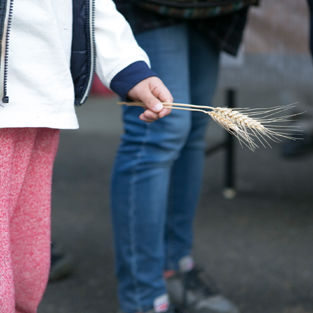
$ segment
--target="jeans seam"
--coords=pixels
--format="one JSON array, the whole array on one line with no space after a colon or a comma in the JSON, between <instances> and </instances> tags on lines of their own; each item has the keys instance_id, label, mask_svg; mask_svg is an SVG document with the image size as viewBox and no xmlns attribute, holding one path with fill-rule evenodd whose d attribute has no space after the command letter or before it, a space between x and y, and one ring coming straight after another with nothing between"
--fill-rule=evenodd
<instances>
[{"instance_id":1,"label":"jeans seam","mask_svg":"<svg viewBox=\"0 0 313 313\"><path fill-rule=\"evenodd\" d=\"M168 242L167 247L168 247L167 252L167 260L166 264L167 268L165 269L172 269L174 268L174 264L172 262L172 254L171 239L170 241L172 231L170 225L171 227L171 219L173 211L173 177L172 173L173 169L172 168L171 175L169 193L168 215L168 227L169 225L168 232L168 239L167 237Z\"/></svg>"},{"instance_id":2,"label":"jeans seam","mask_svg":"<svg viewBox=\"0 0 313 313\"><path fill-rule=\"evenodd\" d=\"M137 269L136 264L136 250L135 227L135 220L134 216L135 208L135 188L137 177L137 164L135 164L132 171L132 176L133 178L131 182L130 199L129 198L130 207L129 211L130 231L131 248L130 251L134 258L134 260L131 265L133 274L132 279L135 290L135 300L137 303L138 308L136 309L139 311L143 311L140 302L140 295L138 283L135 273ZM139 161L141 158L147 142L150 131L150 125L146 123L146 130L142 144L139 151L136 156L136 160Z\"/></svg>"}]
</instances>

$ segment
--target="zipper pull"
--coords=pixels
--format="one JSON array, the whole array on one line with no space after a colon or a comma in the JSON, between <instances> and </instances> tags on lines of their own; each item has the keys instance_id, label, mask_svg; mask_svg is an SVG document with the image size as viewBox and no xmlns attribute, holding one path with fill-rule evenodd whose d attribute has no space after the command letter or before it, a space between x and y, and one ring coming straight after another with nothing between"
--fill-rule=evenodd
<instances>
[{"instance_id":1,"label":"zipper pull","mask_svg":"<svg viewBox=\"0 0 313 313\"><path fill-rule=\"evenodd\" d=\"M5 103L9 103L9 98L10 97L6 96L2 98L2 102Z\"/></svg>"}]
</instances>

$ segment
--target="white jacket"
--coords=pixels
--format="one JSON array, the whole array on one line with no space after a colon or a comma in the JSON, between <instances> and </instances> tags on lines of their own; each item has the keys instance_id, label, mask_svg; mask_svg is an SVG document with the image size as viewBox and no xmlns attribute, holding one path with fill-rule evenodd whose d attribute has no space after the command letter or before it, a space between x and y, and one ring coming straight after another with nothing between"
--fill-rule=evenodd
<instances>
[{"instance_id":1,"label":"white jacket","mask_svg":"<svg viewBox=\"0 0 313 313\"><path fill-rule=\"evenodd\" d=\"M15 0L9 40L9 49L7 89L9 97L9 103L2 103L0 107L0 128L9 127L44 127L64 129L72 129L79 128L74 108L74 93L73 82L70 70L70 64L72 41L72 0ZM123 17L116 11L114 3L110 0L95 0L95 35L96 57L96 72L104 84L109 88L113 78L123 70L135 62L143 61L149 64L148 58L144 51L138 46L132 34L130 27Z\"/></svg>"}]
</instances>

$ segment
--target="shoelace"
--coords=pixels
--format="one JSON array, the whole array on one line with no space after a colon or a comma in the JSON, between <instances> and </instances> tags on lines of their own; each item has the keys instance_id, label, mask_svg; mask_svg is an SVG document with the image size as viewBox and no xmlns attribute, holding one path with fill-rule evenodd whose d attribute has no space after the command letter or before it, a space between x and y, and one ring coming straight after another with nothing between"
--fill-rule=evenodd
<instances>
[{"instance_id":1,"label":"shoelace","mask_svg":"<svg viewBox=\"0 0 313 313\"><path fill-rule=\"evenodd\" d=\"M218 290L215 282L212 277L208 274L203 272L201 269L197 268L193 268L193 269L183 274L184 287L183 302L183 307L186 308L187 306L187 291L189 290L193 290L198 292L204 296L207 297L214 294L218 293Z\"/></svg>"}]
</instances>

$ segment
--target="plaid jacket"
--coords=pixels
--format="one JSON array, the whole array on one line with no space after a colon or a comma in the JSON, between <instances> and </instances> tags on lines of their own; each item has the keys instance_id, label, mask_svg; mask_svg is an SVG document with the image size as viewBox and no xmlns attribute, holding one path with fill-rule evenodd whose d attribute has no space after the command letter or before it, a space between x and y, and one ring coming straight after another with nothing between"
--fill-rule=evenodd
<instances>
[{"instance_id":1,"label":"plaid jacket","mask_svg":"<svg viewBox=\"0 0 313 313\"><path fill-rule=\"evenodd\" d=\"M189 20L177 19L161 15L138 7L129 0L115 0L117 8L124 16L131 26L134 33L136 34L140 32L160 27L168 26L180 23L184 21L188 22L191 26L197 29L204 34L206 38L215 44L217 48L232 55L236 55L242 39L244 29L247 19L248 7L232 13L219 16L196 20ZM258 0L252 1L250 2L258 5Z\"/></svg>"}]
</instances>

